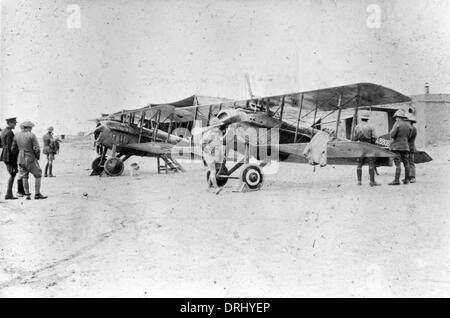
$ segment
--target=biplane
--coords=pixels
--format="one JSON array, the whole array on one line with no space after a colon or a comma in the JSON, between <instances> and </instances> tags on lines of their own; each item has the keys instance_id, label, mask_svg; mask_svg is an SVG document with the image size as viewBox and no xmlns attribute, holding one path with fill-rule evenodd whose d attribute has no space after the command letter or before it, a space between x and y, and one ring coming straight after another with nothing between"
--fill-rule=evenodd
<instances>
[{"instance_id":1,"label":"biplane","mask_svg":"<svg viewBox=\"0 0 450 318\"><path fill-rule=\"evenodd\" d=\"M175 108L190 106L196 103L195 98L189 98L169 104L150 105L137 109L120 111L112 114L102 114L101 118L96 119L97 125L93 133L99 156L92 161L92 175L97 175L103 172L110 176L120 176L124 170L124 162L132 156L151 157L156 157L158 172L165 171L184 171L183 167L171 156L173 145L190 145L189 135L193 120L183 115L176 114ZM108 158L108 150L110 150L110 154Z\"/></svg>"},{"instance_id":2,"label":"biplane","mask_svg":"<svg viewBox=\"0 0 450 318\"><path fill-rule=\"evenodd\" d=\"M202 151L197 146L191 133L195 123L199 123L204 127L219 127L226 134L232 132L236 124L246 124L254 128L277 129L278 133L276 145L266 138L262 143L244 145L244 147L254 147L256 151L255 159L260 161L259 150L268 147L279 154L279 161L302 163L308 162L303 153L308 144L317 133L323 131L322 125L327 117L334 116L335 128L327 131L331 138L327 146L327 160L329 164L356 164L361 156L370 155L376 157L377 166L390 166L395 155L388 150L376 145L352 141L338 137L341 112L345 109L354 109L354 117L357 118L359 109L378 105L408 102L411 98L386 87L369 83L359 83L343 86L265 97L261 97L190 106L185 103L175 103L152 105L137 109L121 111L104 117L95 131L96 143L101 146L100 156L91 164L94 172L99 173L104 170L110 177L122 174L125 162L131 155L157 157L158 172L182 171L182 167L173 156L177 153L190 153L191 158L202 158ZM262 184L263 176L261 167L267 163L262 162L257 165L250 165L248 156L236 162L228 171L225 159L216 170L217 185L223 186L239 168L245 165L241 178L251 189L258 189ZM239 141L227 146L227 150L237 150ZM107 149L112 150L108 159ZM355 125L356 121L352 124L352 134ZM214 118L214 125L210 124Z\"/></svg>"},{"instance_id":3,"label":"biplane","mask_svg":"<svg viewBox=\"0 0 450 318\"><path fill-rule=\"evenodd\" d=\"M391 89L382 86L369 83L359 83L348 85L317 90L243 100L223 103L214 126L220 126L224 131L225 136L231 131L250 126L258 129L263 128L276 128L278 132L277 144L270 143L270 138L265 137L255 145L241 138L240 142L234 142L234 150L238 149L235 144L244 143L244 147L240 147L241 152L246 155L233 165L229 171L226 167L226 154L223 161L216 169L216 180L218 186L223 186L236 170L243 166L241 177L244 185L251 189L259 189L263 181L262 167L267 164L258 151L262 149L270 152L276 150L279 161L298 163L311 163L305 155L311 141L320 132L326 131L331 140L325 144L326 151L323 151L329 164L338 165L356 165L362 156L375 156L377 166L391 166L395 154L383 147L377 145L352 141L356 120L352 123L350 139L339 138L339 131L341 112L346 109L353 109L353 118L358 118L358 110L379 105L409 102L410 98ZM335 129L327 129L322 127L326 118L334 115ZM253 158L262 161L257 164L249 164L249 154L255 154ZM227 143L225 153L233 147L232 143ZM256 147L256 152L250 149Z\"/></svg>"}]
</instances>

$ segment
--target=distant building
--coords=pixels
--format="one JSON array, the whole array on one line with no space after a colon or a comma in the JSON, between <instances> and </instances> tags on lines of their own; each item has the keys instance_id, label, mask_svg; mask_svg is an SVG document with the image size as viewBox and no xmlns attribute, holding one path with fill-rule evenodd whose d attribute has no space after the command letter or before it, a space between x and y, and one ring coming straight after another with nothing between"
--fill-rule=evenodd
<instances>
[{"instance_id":1,"label":"distant building","mask_svg":"<svg viewBox=\"0 0 450 318\"><path fill-rule=\"evenodd\" d=\"M450 94L424 94L422 95L416 95L411 97L413 101L412 104L416 111L418 135L418 141L421 141L421 147L441 141L450 141Z\"/></svg>"}]
</instances>

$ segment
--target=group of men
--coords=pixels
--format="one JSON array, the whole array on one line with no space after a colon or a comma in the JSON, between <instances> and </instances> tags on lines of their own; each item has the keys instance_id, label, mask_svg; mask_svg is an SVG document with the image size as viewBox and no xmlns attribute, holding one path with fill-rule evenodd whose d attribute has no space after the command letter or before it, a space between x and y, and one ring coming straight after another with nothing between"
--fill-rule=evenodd
<instances>
[{"instance_id":1,"label":"group of men","mask_svg":"<svg viewBox=\"0 0 450 318\"><path fill-rule=\"evenodd\" d=\"M391 141L389 149L397 155L394 159L395 169L395 173L394 180L387 185L400 185L401 163L403 163L405 171L405 178L402 180L403 184L416 183L415 172L415 162L414 154L416 150L415 141L417 134L417 130L414 124L416 120L413 114L408 114L402 109L398 109L393 116L395 120L395 122L390 132ZM365 112L361 114L361 122L355 127L353 139L355 141L365 142L375 144L377 137L374 127L368 123L369 117L369 113ZM369 166L370 186L377 186L382 185L375 181L376 166L375 163L375 156L365 155L358 160L357 173L358 185L362 185L362 167L366 162Z\"/></svg>"},{"instance_id":2,"label":"group of men","mask_svg":"<svg viewBox=\"0 0 450 318\"><path fill-rule=\"evenodd\" d=\"M36 135L31 132L34 125L31 121L25 121L19 125L21 130L16 136L13 131L17 124L16 117L6 119L7 126L1 133L1 139L2 151L0 157L0 161L4 162L10 175L7 184L7 188L5 200L15 200L19 197L24 197L30 201L31 196L28 179L31 173L35 179L35 193L34 200L46 199L48 197L41 194L41 185L42 171L39 164L40 154L40 147ZM49 127L47 132L43 138L44 147L43 152L47 157L47 163L45 169L45 177L55 177L52 173L54 156L58 153L59 147L58 140L53 138L53 127ZM17 174L19 174L17 182L17 196L14 196L13 191L14 180Z\"/></svg>"}]
</instances>

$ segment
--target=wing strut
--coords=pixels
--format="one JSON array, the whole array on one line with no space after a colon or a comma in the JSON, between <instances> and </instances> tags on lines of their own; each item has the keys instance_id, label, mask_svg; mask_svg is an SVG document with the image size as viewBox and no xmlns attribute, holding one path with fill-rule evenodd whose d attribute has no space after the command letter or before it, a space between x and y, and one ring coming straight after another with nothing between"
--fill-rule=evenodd
<instances>
[{"instance_id":1,"label":"wing strut","mask_svg":"<svg viewBox=\"0 0 450 318\"><path fill-rule=\"evenodd\" d=\"M301 98L299 110L297 118L296 128L295 132L294 143L296 143L297 139L298 132L300 120L301 118L301 114L303 106L303 102L304 96L305 95L301 94ZM298 99L297 100L298 102Z\"/></svg>"},{"instance_id":2,"label":"wing strut","mask_svg":"<svg viewBox=\"0 0 450 318\"><path fill-rule=\"evenodd\" d=\"M342 94L342 92L340 92L339 95L338 104L338 108L339 108L337 117L335 133L335 138L339 137L338 136L338 132L340 121L342 108L341 110Z\"/></svg>"},{"instance_id":3,"label":"wing strut","mask_svg":"<svg viewBox=\"0 0 450 318\"><path fill-rule=\"evenodd\" d=\"M170 137L172 129L173 121L173 113L170 117L170 119L168 131L167 142L170 143Z\"/></svg>"},{"instance_id":4,"label":"wing strut","mask_svg":"<svg viewBox=\"0 0 450 318\"><path fill-rule=\"evenodd\" d=\"M212 108L212 104L210 107L209 105L209 109L208 113L206 126L209 126L211 118Z\"/></svg>"},{"instance_id":5,"label":"wing strut","mask_svg":"<svg viewBox=\"0 0 450 318\"><path fill-rule=\"evenodd\" d=\"M191 151L191 160L194 160L194 139L195 138L191 137L191 143L190 141ZM195 111L194 120L192 126L193 124L192 129L196 123L196 122L198 115L198 107L196 107Z\"/></svg>"},{"instance_id":6,"label":"wing strut","mask_svg":"<svg viewBox=\"0 0 450 318\"><path fill-rule=\"evenodd\" d=\"M314 126L316 126L316 121L318 106L318 95L319 95L317 92L316 97L315 105L314 116L313 123L311 131L311 139L313 136L314 130Z\"/></svg>"},{"instance_id":7,"label":"wing strut","mask_svg":"<svg viewBox=\"0 0 450 318\"><path fill-rule=\"evenodd\" d=\"M285 101L285 96L283 96L281 101L280 110L279 120L282 121L284 111Z\"/></svg>"},{"instance_id":8,"label":"wing strut","mask_svg":"<svg viewBox=\"0 0 450 318\"><path fill-rule=\"evenodd\" d=\"M154 141L156 141L157 133L157 132L159 128L161 113L161 112L159 109L155 118L156 123L154 127L153 136Z\"/></svg>"},{"instance_id":9,"label":"wing strut","mask_svg":"<svg viewBox=\"0 0 450 318\"><path fill-rule=\"evenodd\" d=\"M353 118L352 122L351 135L351 140L353 140L354 136L354 130L355 128L358 115L358 110L360 103L360 86L358 83L357 89L356 104Z\"/></svg>"},{"instance_id":10,"label":"wing strut","mask_svg":"<svg viewBox=\"0 0 450 318\"><path fill-rule=\"evenodd\" d=\"M139 142L138 140L139 144L141 141L142 133L145 119L145 115L146 113L144 110L141 115L140 126L139 137Z\"/></svg>"}]
</instances>

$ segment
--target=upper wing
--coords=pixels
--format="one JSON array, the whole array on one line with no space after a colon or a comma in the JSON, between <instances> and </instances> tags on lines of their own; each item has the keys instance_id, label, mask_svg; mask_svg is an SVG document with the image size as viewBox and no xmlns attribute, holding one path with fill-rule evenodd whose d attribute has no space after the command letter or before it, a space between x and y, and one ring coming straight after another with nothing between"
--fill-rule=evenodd
<instances>
[{"instance_id":1,"label":"upper wing","mask_svg":"<svg viewBox=\"0 0 450 318\"><path fill-rule=\"evenodd\" d=\"M311 109L317 104L320 110L329 111L335 110L337 108L339 95L342 94L341 107L342 109L355 107L357 102L357 97L359 97L359 106L362 107L367 106L388 104L393 103L406 102L411 100L410 98L398 92L383 86L370 83L358 83L354 84L317 90L307 92L299 93L304 95L304 107Z\"/></svg>"},{"instance_id":2,"label":"upper wing","mask_svg":"<svg viewBox=\"0 0 450 318\"><path fill-rule=\"evenodd\" d=\"M111 115L116 116L131 114L135 114L149 118L159 113L161 122L169 119L178 122L192 121L196 119L201 120L206 120L211 118L217 114L222 108L243 108L253 110L263 109L273 114L281 111L281 105L283 105L283 118L290 119L296 118L300 105L305 112L314 110L316 108L321 111L333 111L339 109L353 108L357 105L363 107L403 102L409 102L410 98L392 89L379 85L368 83L359 83L355 84L315 90L243 100L229 101L202 105L186 106L186 100L179 105L165 104L151 105L141 108L130 110L124 110ZM339 107L339 99L341 100Z\"/></svg>"},{"instance_id":3,"label":"upper wing","mask_svg":"<svg viewBox=\"0 0 450 318\"><path fill-rule=\"evenodd\" d=\"M183 117L194 114L196 108L201 115L205 115L209 107L214 109L229 108L245 108L254 109L259 106L265 110L267 106L274 114L283 103L284 113L289 116L289 113L298 113L298 109L301 105L303 110L308 111L315 110L316 104L319 111L332 111L340 109L354 108L357 104L361 107L407 102L411 100L409 97L389 88L379 85L368 83L357 83L343 86L279 95L251 99L232 101L227 101L222 103L180 108L176 109L176 113ZM339 106L339 98L341 98L340 108Z\"/></svg>"},{"instance_id":4,"label":"upper wing","mask_svg":"<svg viewBox=\"0 0 450 318\"><path fill-rule=\"evenodd\" d=\"M279 109L284 99L283 116L284 120L294 122L297 118L300 106L302 109L302 118L307 116L308 112L312 112L317 107L319 113L331 112L340 109L354 108L357 104L360 107L366 107L374 105L378 105L391 104L411 101L409 97L389 88L379 85L368 83L358 83L349 85L322 89L263 98L271 109L275 110ZM318 119L322 116L319 114Z\"/></svg>"}]
</instances>

